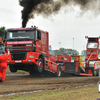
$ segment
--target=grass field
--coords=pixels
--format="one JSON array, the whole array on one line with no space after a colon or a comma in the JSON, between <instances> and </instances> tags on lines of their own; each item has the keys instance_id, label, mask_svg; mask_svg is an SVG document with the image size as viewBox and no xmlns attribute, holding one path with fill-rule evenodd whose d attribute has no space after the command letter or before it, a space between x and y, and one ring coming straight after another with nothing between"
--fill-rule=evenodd
<instances>
[{"instance_id":1,"label":"grass field","mask_svg":"<svg viewBox=\"0 0 100 100\"><path fill-rule=\"evenodd\" d=\"M61 90L57 91L59 90L48 91L35 93L27 94L18 95L14 96L4 97L0 97L0 100L100 100L100 99L96 99L99 98L100 98L100 93L98 93L98 86L93 86L91 87L87 87L75 89L65 90Z\"/></svg>"},{"instance_id":2,"label":"grass field","mask_svg":"<svg viewBox=\"0 0 100 100\"><path fill-rule=\"evenodd\" d=\"M17 72L26 72L22 70L21 70L17 70ZM6 72L10 72L10 70L8 68Z\"/></svg>"}]
</instances>

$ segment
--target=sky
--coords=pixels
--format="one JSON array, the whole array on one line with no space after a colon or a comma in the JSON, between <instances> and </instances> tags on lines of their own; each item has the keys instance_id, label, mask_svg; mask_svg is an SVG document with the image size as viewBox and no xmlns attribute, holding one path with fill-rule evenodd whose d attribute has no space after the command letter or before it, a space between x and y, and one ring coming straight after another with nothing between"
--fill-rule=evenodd
<instances>
[{"instance_id":1,"label":"sky","mask_svg":"<svg viewBox=\"0 0 100 100\"><path fill-rule=\"evenodd\" d=\"M78 6L72 7L69 6L69 9L65 9L63 6L62 8L59 12L58 14L52 15L48 17L45 17L45 18L41 15L35 15L34 19L30 19L27 24L27 27L34 26L34 25L38 27L38 28L49 32L49 45L51 45L53 50L61 48L71 49L75 49L76 50L80 53L81 53L81 51L86 49L86 45L87 39L85 39L85 36L94 37L99 37L100 35L100 15L95 16L91 11L89 13L89 11L82 15L81 15L80 11L81 12L80 8ZM21 10L23 9L19 4L18 0L0 0L0 27L4 27L3 26L7 28L17 28L22 27Z\"/></svg>"}]
</instances>

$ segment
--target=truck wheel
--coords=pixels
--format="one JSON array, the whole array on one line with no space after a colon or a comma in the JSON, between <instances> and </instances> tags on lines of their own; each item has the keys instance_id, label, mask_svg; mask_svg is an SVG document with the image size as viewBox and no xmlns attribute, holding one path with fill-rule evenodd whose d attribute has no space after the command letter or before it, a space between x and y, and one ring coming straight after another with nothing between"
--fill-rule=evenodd
<instances>
[{"instance_id":1,"label":"truck wheel","mask_svg":"<svg viewBox=\"0 0 100 100\"><path fill-rule=\"evenodd\" d=\"M99 70L97 70L97 76L99 76Z\"/></svg>"},{"instance_id":2,"label":"truck wheel","mask_svg":"<svg viewBox=\"0 0 100 100\"><path fill-rule=\"evenodd\" d=\"M98 74L97 70L94 70L94 76L97 76Z\"/></svg>"},{"instance_id":3,"label":"truck wheel","mask_svg":"<svg viewBox=\"0 0 100 100\"><path fill-rule=\"evenodd\" d=\"M12 65L9 65L9 68L11 72L17 72L17 69L13 67L16 67Z\"/></svg>"},{"instance_id":4,"label":"truck wheel","mask_svg":"<svg viewBox=\"0 0 100 100\"><path fill-rule=\"evenodd\" d=\"M58 66L57 69L57 77L61 77L62 73L62 70L60 66Z\"/></svg>"},{"instance_id":5,"label":"truck wheel","mask_svg":"<svg viewBox=\"0 0 100 100\"><path fill-rule=\"evenodd\" d=\"M38 72L42 73L41 72L43 71L44 67L43 59L41 58L39 58L39 60L37 68Z\"/></svg>"},{"instance_id":6,"label":"truck wheel","mask_svg":"<svg viewBox=\"0 0 100 100\"><path fill-rule=\"evenodd\" d=\"M30 72L30 76L34 76L34 71L30 71L29 74Z\"/></svg>"}]
</instances>

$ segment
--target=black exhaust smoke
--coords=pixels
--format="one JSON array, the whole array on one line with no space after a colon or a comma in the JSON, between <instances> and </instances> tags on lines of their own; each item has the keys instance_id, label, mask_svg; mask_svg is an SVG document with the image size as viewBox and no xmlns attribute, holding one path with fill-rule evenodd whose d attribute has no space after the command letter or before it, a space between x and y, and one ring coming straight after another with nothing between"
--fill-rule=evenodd
<instances>
[{"instance_id":1,"label":"black exhaust smoke","mask_svg":"<svg viewBox=\"0 0 100 100\"><path fill-rule=\"evenodd\" d=\"M51 1L52 0L19 0L20 5L23 7L22 14L22 27L26 27L26 25L28 21L30 18L34 18L34 13L37 13L37 11L37 10L41 10L42 11L38 11L39 12L43 11L42 10L44 8L40 9L36 8L37 6L38 5L42 3L46 4L47 3Z\"/></svg>"},{"instance_id":2,"label":"black exhaust smoke","mask_svg":"<svg viewBox=\"0 0 100 100\"><path fill-rule=\"evenodd\" d=\"M100 1L98 0L19 0L19 4L23 7L22 14L22 27L26 27L26 25L29 19L34 18L34 14L41 14L45 17L47 17L52 14L57 14L62 7L66 7L68 5L79 6L82 11L82 13L85 13L87 11L94 11L95 14L98 14L100 9L99 5L100 3Z\"/></svg>"}]
</instances>

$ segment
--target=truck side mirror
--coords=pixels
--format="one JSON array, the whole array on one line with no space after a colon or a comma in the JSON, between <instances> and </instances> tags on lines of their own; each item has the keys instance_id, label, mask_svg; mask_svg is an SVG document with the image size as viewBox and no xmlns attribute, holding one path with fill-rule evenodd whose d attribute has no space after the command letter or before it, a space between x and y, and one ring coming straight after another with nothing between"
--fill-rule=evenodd
<instances>
[{"instance_id":1,"label":"truck side mirror","mask_svg":"<svg viewBox=\"0 0 100 100\"><path fill-rule=\"evenodd\" d=\"M38 37L40 41L41 39L41 32L38 31Z\"/></svg>"},{"instance_id":2,"label":"truck side mirror","mask_svg":"<svg viewBox=\"0 0 100 100\"><path fill-rule=\"evenodd\" d=\"M37 40L41 40L41 32L40 31L36 31L36 38Z\"/></svg>"}]
</instances>

